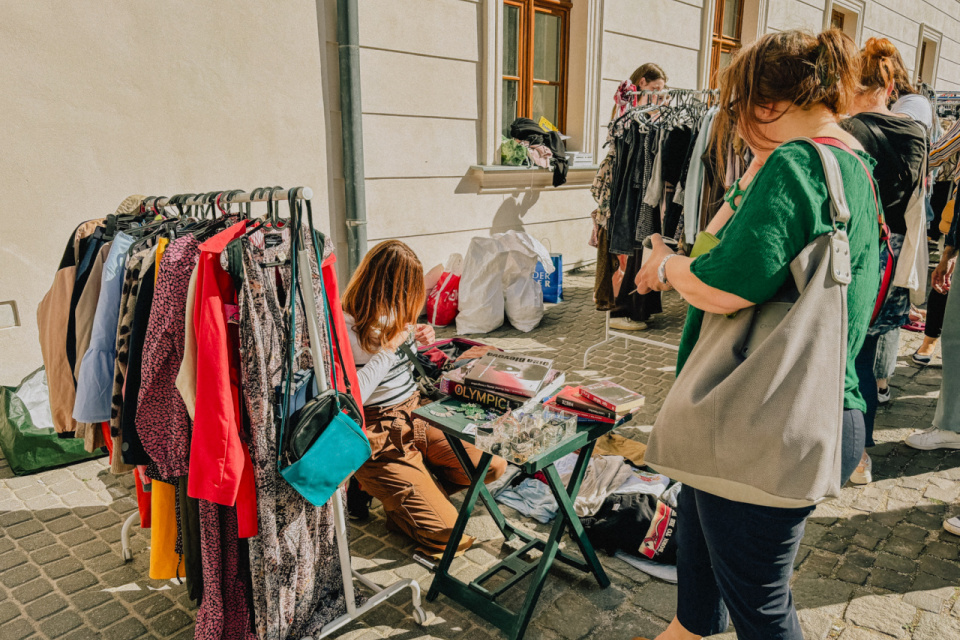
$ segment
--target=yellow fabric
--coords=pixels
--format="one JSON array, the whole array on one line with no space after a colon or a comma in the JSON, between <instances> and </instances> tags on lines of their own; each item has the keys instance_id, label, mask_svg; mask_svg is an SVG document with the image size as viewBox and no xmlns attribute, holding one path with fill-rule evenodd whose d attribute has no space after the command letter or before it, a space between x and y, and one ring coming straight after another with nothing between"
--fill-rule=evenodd
<instances>
[{"instance_id":1,"label":"yellow fabric","mask_svg":"<svg viewBox=\"0 0 960 640\"><path fill-rule=\"evenodd\" d=\"M176 494L176 486L161 481L153 480L151 484L151 545L150 568L149 574L151 579L166 580L185 577L184 569L180 558L175 549L176 545L177 529L175 506Z\"/></svg>"},{"instance_id":2,"label":"yellow fabric","mask_svg":"<svg viewBox=\"0 0 960 640\"><path fill-rule=\"evenodd\" d=\"M161 261L164 253L169 243L169 239L165 237L161 237L158 241L156 249L156 255L154 277L154 284L156 284L159 273Z\"/></svg>"},{"instance_id":3,"label":"yellow fabric","mask_svg":"<svg viewBox=\"0 0 960 640\"><path fill-rule=\"evenodd\" d=\"M593 452L593 456L607 455L614 455L623 457L637 466L644 466L646 448L645 444L632 440L616 434L609 433L596 439L596 444Z\"/></svg>"},{"instance_id":4,"label":"yellow fabric","mask_svg":"<svg viewBox=\"0 0 960 640\"><path fill-rule=\"evenodd\" d=\"M955 199L951 199L944 207L941 214L941 220L939 226L939 230L944 234L949 233L955 213Z\"/></svg>"}]
</instances>

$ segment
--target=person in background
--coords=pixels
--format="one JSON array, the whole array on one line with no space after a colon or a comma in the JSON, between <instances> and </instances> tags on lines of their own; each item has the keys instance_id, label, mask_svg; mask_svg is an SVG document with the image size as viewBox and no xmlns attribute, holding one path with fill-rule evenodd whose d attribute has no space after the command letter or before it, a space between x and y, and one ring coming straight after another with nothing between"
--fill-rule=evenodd
<instances>
[{"instance_id":1,"label":"person in background","mask_svg":"<svg viewBox=\"0 0 960 640\"><path fill-rule=\"evenodd\" d=\"M785 143L794 138L832 138L847 149L828 147L839 165L851 217L847 225L853 279L847 287L848 340L843 385L843 426L840 480L844 482L857 464L863 449L863 403L854 363L866 333L879 285L879 234L870 170L873 162L856 139L839 126L840 114L847 113L859 80L859 56L853 41L836 29L814 36L796 30L768 34L741 50L721 75L721 108L715 123L715 135L724 140L734 128L753 150L755 158L706 229L720 238L711 251L693 259L674 254L657 235L652 236L655 251L636 279L640 291L675 289L690 303L680 347L677 370L698 367L696 345L705 313L730 314L771 300L790 277L790 264L811 241L833 229L825 172L817 151L805 142ZM678 600L676 617L657 640L692 640L726 631L731 617L739 640L803 640L789 584L806 519L815 508L777 508L726 499L686 484L680 492L678 511ZM688 430L690 439L708 437L693 424L675 424L668 428ZM792 402L805 407L823 400L816 397L797 397ZM755 425L770 430L778 425Z\"/></svg>"},{"instance_id":2,"label":"person in background","mask_svg":"<svg viewBox=\"0 0 960 640\"><path fill-rule=\"evenodd\" d=\"M947 295L946 307L943 325L941 350L943 369L940 393L932 426L927 430L915 432L904 440L907 445L920 450L949 449L960 449L960 295L950 289L958 252L958 221L960 217L955 216L945 240L941 258L932 275L932 285L935 290Z\"/></svg>"},{"instance_id":3,"label":"person in background","mask_svg":"<svg viewBox=\"0 0 960 640\"><path fill-rule=\"evenodd\" d=\"M469 486L470 480L443 433L413 416L412 412L425 403L417 390L412 363L406 354L414 352L417 343L424 345L434 341L434 332L430 325L415 325L425 302L424 273L421 263L411 248L397 239L380 243L366 254L347 287L342 302L357 370L372 457L354 474L363 490L380 500L385 511L388 529L405 533L417 543L419 551L433 557L442 554L459 514L447 496ZM493 458L485 482L490 482L501 476L507 467L504 459ZM468 443L463 445L475 466L483 453ZM463 552L472 545L474 539L465 535L459 551Z\"/></svg>"},{"instance_id":4,"label":"person in background","mask_svg":"<svg viewBox=\"0 0 960 640\"><path fill-rule=\"evenodd\" d=\"M664 91L668 79L662 67L654 63L645 63L637 68L631 75L629 79L622 82L618 88L614 97L615 105L611 116L611 120L623 115L630 107L648 105L655 96L635 96L630 94L635 91Z\"/></svg>"},{"instance_id":5,"label":"person in background","mask_svg":"<svg viewBox=\"0 0 960 640\"><path fill-rule=\"evenodd\" d=\"M614 298L620 308L612 310L610 320L610 328L618 330L633 331L642 331L648 328L646 318L662 311L659 294L654 294L647 298L642 298L633 293L621 292L624 280L629 279L635 274L638 260L631 261L629 256L624 254L616 255L610 254ZM666 88L667 76L659 65L652 63L645 63L636 69L628 80L622 81L614 97L615 102L612 119L619 117L635 106L642 106L660 101L660 96L635 96L630 94L635 91L662 91Z\"/></svg>"},{"instance_id":6,"label":"person in background","mask_svg":"<svg viewBox=\"0 0 960 640\"><path fill-rule=\"evenodd\" d=\"M905 215L910 199L920 178L927 149L925 132L920 125L909 118L894 114L887 106L907 76L896 47L886 38L870 38L861 52L860 88L850 110L852 116L842 122L843 128L854 136L877 162L874 172L878 186L878 195L891 236L890 243L896 260L902 248L907 230ZM899 345L899 329L907 322L910 309L909 291L901 287L892 287L876 321L869 329L857 361L857 372L861 393L867 405L865 415L865 447L874 447L873 433L877 405L890 401L891 393L888 381L895 371ZM856 484L866 484L872 481L872 461L865 450L860 462L849 480ZM883 246L880 266L891 258Z\"/></svg>"}]
</instances>

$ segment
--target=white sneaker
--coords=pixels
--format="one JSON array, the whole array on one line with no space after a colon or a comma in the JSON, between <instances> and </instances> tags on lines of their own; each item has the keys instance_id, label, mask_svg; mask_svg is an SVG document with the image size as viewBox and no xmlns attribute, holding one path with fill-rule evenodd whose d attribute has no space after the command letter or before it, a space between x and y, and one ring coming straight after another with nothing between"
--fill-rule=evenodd
<instances>
[{"instance_id":1,"label":"white sneaker","mask_svg":"<svg viewBox=\"0 0 960 640\"><path fill-rule=\"evenodd\" d=\"M943 523L943 528L950 533L955 535L960 536L960 517L955 517L945 520Z\"/></svg>"},{"instance_id":2,"label":"white sneaker","mask_svg":"<svg viewBox=\"0 0 960 640\"><path fill-rule=\"evenodd\" d=\"M907 445L920 450L932 450L944 448L953 449L960 449L960 433L933 427L924 431L919 431L912 434L905 439Z\"/></svg>"},{"instance_id":3,"label":"white sneaker","mask_svg":"<svg viewBox=\"0 0 960 640\"><path fill-rule=\"evenodd\" d=\"M864 452L860 463L853 472L850 477L849 482L858 485L865 485L872 482L872 461L868 454Z\"/></svg>"},{"instance_id":4,"label":"white sneaker","mask_svg":"<svg viewBox=\"0 0 960 640\"><path fill-rule=\"evenodd\" d=\"M882 405L887 403L891 401L892 395L891 389L888 385L886 388L882 390L878 388L878 404Z\"/></svg>"},{"instance_id":5,"label":"white sneaker","mask_svg":"<svg viewBox=\"0 0 960 640\"><path fill-rule=\"evenodd\" d=\"M904 442L915 449L921 449L925 451L931 451L934 449L960 449L960 433L931 427L925 431L917 431L909 435Z\"/></svg>"},{"instance_id":6,"label":"white sneaker","mask_svg":"<svg viewBox=\"0 0 960 640\"><path fill-rule=\"evenodd\" d=\"M632 319L625 317L618 317L614 318L611 318L609 325L611 329L631 331L640 331L645 330L649 327L646 323L632 320Z\"/></svg>"}]
</instances>

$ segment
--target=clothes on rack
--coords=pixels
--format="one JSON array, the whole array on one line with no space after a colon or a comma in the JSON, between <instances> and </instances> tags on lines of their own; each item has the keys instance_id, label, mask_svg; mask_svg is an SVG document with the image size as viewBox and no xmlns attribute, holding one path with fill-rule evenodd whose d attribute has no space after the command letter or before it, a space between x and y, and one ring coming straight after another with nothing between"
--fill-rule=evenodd
<instances>
[{"instance_id":1,"label":"clothes on rack","mask_svg":"<svg viewBox=\"0 0 960 640\"><path fill-rule=\"evenodd\" d=\"M156 579L186 578L190 596L199 603L195 637L213 640L241 639L281 640L317 635L324 625L347 612L343 581L336 548L332 502L315 508L279 475L274 405L290 337L283 301L294 295L289 255L294 224L275 228L218 207L223 216L211 219L142 208L142 196L122 205L117 214L82 223L71 235L60 267L40 313L45 361L59 382L49 386L61 436L83 438L87 449L105 446L111 451L111 472L135 471L141 526L151 528L150 577ZM309 250L309 264L321 322L333 322L337 331L321 332L320 352L339 354L336 378L339 391L359 388L340 302L332 244L324 238L322 265ZM306 329L297 332L303 368L313 367ZM239 270L228 268L225 249L231 245L243 259ZM143 491L142 478L149 479L149 492ZM312 239L302 241L311 250Z\"/></svg>"},{"instance_id":2,"label":"clothes on rack","mask_svg":"<svg viewBox=\"0 0 960 640\"><path fill-rule=\"evenodd\" d=\"M611 317L627 317L636 322L645 322L649 317L662 311L659 293L653 292L644 296L634 293L633 281L642 260L642 243L650 234L659 233L675 238L686 238L691 245L703 219L712 216L710 199L701 197L706 182L704 167L715 109L707 107L712 92L694 92L675 90L667 93L668 103L618 109L619 116L609 124L607 141L608 153L602 161L591 190L598 206L594 219L597 250L597 269L594 292L597 310L612 311ZM619 289L610 283L615 279L624 283Z\"/></svg>"}]
</instances>

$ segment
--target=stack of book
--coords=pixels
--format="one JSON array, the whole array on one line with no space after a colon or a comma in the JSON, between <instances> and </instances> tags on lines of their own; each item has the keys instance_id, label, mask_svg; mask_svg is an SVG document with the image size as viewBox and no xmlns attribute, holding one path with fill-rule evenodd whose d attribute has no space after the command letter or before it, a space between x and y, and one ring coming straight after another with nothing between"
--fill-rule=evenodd
<instances>
[{"instance_id":1,"label":"stack of book","mask_svg":"<svg viewBox=\"0 0 960 640\"><path fill-rule=\"evenodd\" d=\"M552 360L498 352L484 356L471 364L444 374L441 379L440 392L463 401L478 404L501 411L507 411L540 403L543 399L552 395L565 383L565 374L552 368Z\"/></svg>"},{"instance_id":2,"label":"stack of book","mask_svg":"<svg viewBox=\"0 0 960 640\"><path fill-rule=\"evenodd\" d=\"M609 424L619 424L634 411L644 405L645 397L611 381L603 381L579 387L566 386L550 401L546 403L547 407L576 414L579 422L593 422Z\"/></svg>"}]
</instances>

